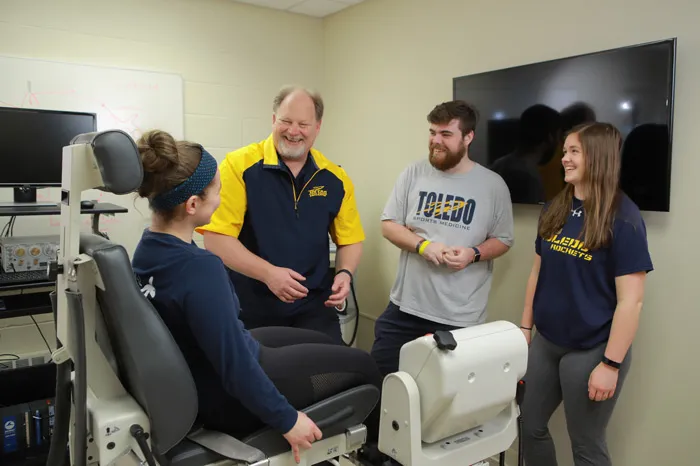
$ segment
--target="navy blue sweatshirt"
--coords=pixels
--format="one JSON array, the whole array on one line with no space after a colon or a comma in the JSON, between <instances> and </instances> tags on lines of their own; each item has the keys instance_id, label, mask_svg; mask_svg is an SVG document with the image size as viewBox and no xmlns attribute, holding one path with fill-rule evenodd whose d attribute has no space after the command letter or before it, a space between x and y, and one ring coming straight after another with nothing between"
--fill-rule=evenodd
<instances>
[{"instance_id":1,"label":"navy blue sweatshirt","mask_svg":"<svg viewBox=\"0 0 700 466\"><path fill-rule=\"evenodd\" d=\"M280 393L258 363L259 344L244 327L239 318L240 305L226 269L220 258L192 243L187 243L174 236L145 230L135 251L132 264L143 293L152 303L169 329L182 352L193 375L198 392L200 413L214 413L221 408L221 396L229 395L237 399L263 422L282 433L289 431L296 422L297 412Z\"/></svg>"}]
</instances>

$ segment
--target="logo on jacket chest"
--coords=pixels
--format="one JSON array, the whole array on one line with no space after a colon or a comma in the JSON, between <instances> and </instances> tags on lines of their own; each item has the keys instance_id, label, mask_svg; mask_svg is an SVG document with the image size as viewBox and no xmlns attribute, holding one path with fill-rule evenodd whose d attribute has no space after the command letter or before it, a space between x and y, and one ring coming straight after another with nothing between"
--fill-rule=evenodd
<instances>
[{"instance_id":1,"label":"logo on jacket chest","mask_svg":"<svg viewBox=\"0 0 700 466\"><path fill-rule=\"evenodd\" d=\"M309 197L326 197L327 195L327 190L324 190L325 186L315 186L311 188L310 188L308 192L309 192Z\"/></svg>"},{"instance_id":2,"label":"logo on jacket chest","mask_svg":"<svg viewBox=\"0 0 700 466\"><path fill-rule=\"evenodd\" d=\"M445 225L457 228L468 229L473 219L476 206L476 202L473 198L467 200L463 197L447 193L420 191L418 194L418 204L415 212L414 219L418 221Z\"/></svg>"}]
</instances>

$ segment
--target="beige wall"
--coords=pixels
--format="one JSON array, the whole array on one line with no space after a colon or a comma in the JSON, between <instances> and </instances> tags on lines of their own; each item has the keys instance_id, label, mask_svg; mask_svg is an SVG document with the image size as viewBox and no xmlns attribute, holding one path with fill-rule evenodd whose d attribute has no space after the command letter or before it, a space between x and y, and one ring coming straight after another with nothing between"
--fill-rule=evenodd
<instances>
[{"instance_id":1,"label":"beige wall","mask_svg":"<svg viewBox=\"0 0 700 466\"><path fill-rule=\"evenodd\" d=\"M359 207L369 235L358 279L362 312L375 316L384 309L397 264L398 251L381 238L378 217L396 177L410 161L424 157L427 149L427 114L435 104L452 98L452 77L675 36L679 38L671 213L645 213L655 270L649 277L646 300L635 349L633 368L609 431L609 443L616 465L651 466L666 464L690 466L698 463L693 446L699 435L697 397L700 381L696 368L700 345L695 333L700 324L695 265L700 259L700 250L693 240L700 230L695 181L700 168L695 141L700 94L700 34L697 30L700 4L687 0L647 1L608 1L506 0L498 2L451 0L371 0L325 21L325 94L328 104L324 140L328 154L341 162L356 181ZM526 280L532 261L537 207L514 206L516 246L497 263L489 310L491 318L519 322ZM562 413L558 412L552 425L562 465L571 465ZM371 320L363 318L360 344L366 348L371 344Z\"/></svg>"},{"instance_id":2,"label":"beige wall","mask_svg":"<svg viewBox=\"0 0 700 466\"><path fill-rule=\"evenodd\" d=\"M323 64L323 20L239 4L225 0L121 0L117 2L101 0L34 0L28 1L0 0L0 55L155 71L179 73L184 79L185 136L204 145L218 158L241 145L267 136L271 123L271 99L278 88L286 83L299 82L316 87L321 85ZM13 319L0 319L0 353L29 354L45 351L46 347L30 317ZM54 344L53 325L49 315L36 316L49 343Z\"/></svg>"},{"instance_id":3,"label":"beige wall","mask_svg":"<svg viewBox=\"0 0 700 466\"><path fill-rule=\"evenodd\" d=\"M700 32L692 32L700 13L698 3L690 0L577 2L548 0L485 2L454 0L370 0L323 21L217 0L155 0L89 1L26 1L0 0L0 55L7 55L180 73L185 81L185 135L209 147L218 156L268 132L270 95L283 83L294 82L323 87L328 107L319 147L347 168L357 185L358 203L369 235L358 279L361 312L374 317L383 310L395 271L397 251L380 238L378 216L396 176L408 162L425 156L427 142L425 115L438 102L450 99L453 76L674 36L679 38L672 205L670 214L645 214L656 272L650 275L646 305L636 345L634 368L610 429L610 446L618 466L696 465L691 446L700 433L696 423L700 413L693 397L700 389L695 369L700 340L692 333L700 322L700 309L695 298L692 263L698 263L700 254L692 239L700 228L692 183L700 165L691 135L695 108L700 108ZM537 207L515 207L517 246L498 262L490 307L491 317L518 321L526 278L530 265ZM0 320L0 353L41 351L43 343L29 319ZM560 412L553 425L564 466L570 463ZM359 345L368 349L372 340L372 319L362 319ZM42 325L50 343L53 339L50 323Z\"/></svg>"}]
</instances>

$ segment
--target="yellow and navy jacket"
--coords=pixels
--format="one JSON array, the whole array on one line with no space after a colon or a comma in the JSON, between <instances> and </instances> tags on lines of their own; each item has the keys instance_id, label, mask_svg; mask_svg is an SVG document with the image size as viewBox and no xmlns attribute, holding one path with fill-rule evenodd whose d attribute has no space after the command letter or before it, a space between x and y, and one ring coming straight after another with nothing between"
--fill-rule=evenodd
<instances>
[{"instance_id":1,"label":"yellow and navy jacket","mask_svg":"<svg viewBox=\"0 0 700 466\"><path fill-rule=\"evenodd\" d=\"M244 311L248 308L254 312L292 313L310 300L328 299L333 277L329 272L329 233L334 243L340 246L362 242L365 238L356 204L353 184L344 169L331 162L318 150L312 148L305 164L296 179L278 156L271 135L265 140L228 153L219 167L222 186L220 205L213 215L209 224L197 229L198 232L209 231L237 237L248 250L276 266L290 268L306 278L302 283L309 291L308 297L290 304L283 303L262 283L231 270L230 274Z\"/></svg>"}]
</instances>

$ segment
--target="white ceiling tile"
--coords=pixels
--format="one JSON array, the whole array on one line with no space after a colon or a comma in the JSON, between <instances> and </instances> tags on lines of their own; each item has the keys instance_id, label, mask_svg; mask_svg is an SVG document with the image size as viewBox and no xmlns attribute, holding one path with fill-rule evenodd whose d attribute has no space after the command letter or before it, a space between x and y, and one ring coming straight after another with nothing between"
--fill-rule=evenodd
<instances>
[{"instance_id":1,"label":"white ceiling tile","mask_svg":"<svg viewBox=\"0 0 700 466\"><path fill-rule=\"evenodd\" d=\"M277 9L286 10L295 5L299 4L302 0L234 0L240 3L244 3L259 6Z\"/></svg>"},{"instance_id":2,"label":"white ceiling tile","mask_svg":"<svg viewBox=\"0 0 700 466\"><path fill-rule=\"evenodd\" d=\"M335 13L348 7L369 0L231 0L235 2L276 9L317 17L323 17Z\"/></svg>"},{"instance_id":3,"label":"white ceiling tile","mask_svg":"<svg viewBox=\"0 0 700 466\"><path fill-rule=\"evenodd\" d=\"M291 12L312 16L323 17L335 13L347 7L349 5L332 0L304 0L304 1L288 9Z\"/></svg>"}]
</instances>

